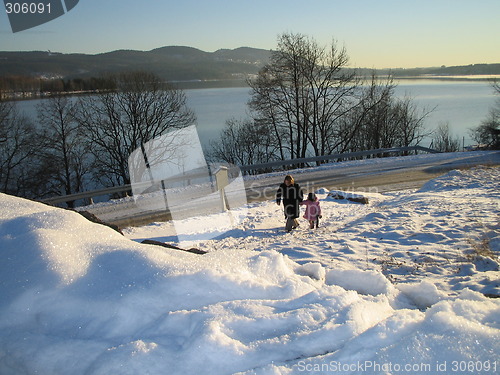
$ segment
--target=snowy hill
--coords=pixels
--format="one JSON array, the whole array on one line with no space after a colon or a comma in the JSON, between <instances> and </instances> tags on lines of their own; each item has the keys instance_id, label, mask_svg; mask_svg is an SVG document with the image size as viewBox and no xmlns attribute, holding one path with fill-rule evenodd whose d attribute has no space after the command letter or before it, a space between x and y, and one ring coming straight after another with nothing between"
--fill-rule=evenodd
<instances>
[{"instance_id":1,"label":"snowy hill","mask_svg":"<svg viewBox=\"0 0 500 375\"><path fill-rule=\"evenodd\" d=\"M282 230L282 208L269 201L248 206L246 220L215 238L196 244L208 254L198 255L137 243L145 238L169 242L172 238L172 223L162 223L126 230L125 237L109 228L88 222L80 214L0 194L0 374L220 374L403 373L498 373L500 346L500 299L492 298L500 295L499 254L500 168L480 168L467 171L454 171L431 181L420 190L369 196L370 204L364 205L328 198L326 189L318 192L324 215L319 229L306 229L306 221L290 235Z\"/></svg>"}]
</instances>

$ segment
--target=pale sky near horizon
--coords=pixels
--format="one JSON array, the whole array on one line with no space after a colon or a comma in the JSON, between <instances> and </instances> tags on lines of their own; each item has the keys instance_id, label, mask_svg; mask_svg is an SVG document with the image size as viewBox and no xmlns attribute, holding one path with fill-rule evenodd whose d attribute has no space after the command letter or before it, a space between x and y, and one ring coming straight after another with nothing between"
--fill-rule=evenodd
<instances>
[{"instance_id":1,"label":"pale sky near horizon","mask_svg":"<svg viewBox=\"0 0 500 375\"><path fill-rule=\"evenodd\" d=\"M12 33L5 10L0 11L0 51L13 51L50 50L54 52L96 54L120 49L147 50L170 45L186 45L210 52L223 48L231 49L243 46L267 49L275 48L278 35L284 32L301 33L313 38L320 44L327 46L333 39L346 48L352 67L387 68L465 65L479 63L500 63L500 0L265 0L90 0L80 0L77 6L65 15L38 27L17 33Z\"/></svg>"}]
</instances>

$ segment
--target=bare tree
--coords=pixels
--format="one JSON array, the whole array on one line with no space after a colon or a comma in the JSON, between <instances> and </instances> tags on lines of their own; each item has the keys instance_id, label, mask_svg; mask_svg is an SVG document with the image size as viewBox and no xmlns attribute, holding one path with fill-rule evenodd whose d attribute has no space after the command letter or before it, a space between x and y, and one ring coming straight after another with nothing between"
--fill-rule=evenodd
<instances>
[{"instance_id":1,"label":"bare tree","mask_svg":"<svg viewBox=\"0 0 500 375\"><path fill-rule=\"evenodd\" d=\"M432 142L431 148L435 149L442 152L455 152L460 150L460 138L453 138L450 132L449 122L443 122L439 124Z\"/></svg>"},{"instance_id":2,"label":"bare tree","mask_svg":"<svg viewBox=\"0 0 500 375\"><path fill-rule=\"evenodd\" d=\"M0 143L6 142L8 138L8 131L9 125L8 127L9 119L15 110L15 106L12 102L2 101L0 97Z\"/></svg>"},{"instance_id":3,"label":"bare tree","mask_svg":"<svg viewBox=\"0 0 500 375\"><path fill-rule=\"evenodd\" d=\"M500 111L495 110L495 108L491 108L489 113L486 119L483 120L479 126L470 130L470 134L473 139L477 142L479 146L489 149L500 149Z\"/></svg>"},{"instance_id":4,"label":"bare tree","mask_svg":"<svg viewBox=\"0 0 500 375\"><path fill-rule=\"evenodd\" d=\"M32 122L17 111L15 103L4 102L0 101L0 191L10 194L34 198L32 180L33 174L37 166L36 155L38 142Z\"/></svg>"},{"instance_id":5,"label":"bare tree","mask_svg":"<svg viewBox=\"0 0 500 375\"><path fill-rule=\"evenodd\" d=\"M405 147L419 144L423 138L429 136L430 132L425 130L425 120L429 114L433 112L436 108L425 108L419 109L411 97L405 96L404 98L396 100L392 110L396 113L394 117L397 124L397 129L395 145L393 146Z\"/></svg>"},{"instance_id":6,"label":"bare tree","mask_svg":"<svg viewBox=\"0 0 500 375\"><path fill-rule=\"evenodd\" d=\"M276 157L282 159L304 158L310 155L319 156L340 152L355 151L418 144L425 135L423 131L423 122L429 111L418 111L411 98L396 99L394 95L395 85L390 75L385 81L380 79L373 73L370 81L365 83L357 76L355 70L347 68L348 60L346 49L338 47L335 41L327 48L321 47L312 39L300 34L285 33L279 36L277 50L273 52L269 63L259 71L257 77L248 81L251 88L251 98L249 104L255 124L266 124L261 129L266 129L269 133L265 140L274 142ZM229 149L228 138L237 141L232 132L225 140L226 144L220 148Z\"/></svg>"},{"instance_id":7,"label":"bare tree","mask_svg":"<svg viewBox=\"0 0 500 375\"><path fill-rule=\"evenodd\" d=\"M352 108L357 82L354 72L343 69L347 64L348 58L345 48L338 48L335 42L328 48L322 48L312 39L300 34L285 33L279 36L277 50L273 52L270 63L263 68L255 79L249 81L252 91L250 106L254 113L255 119L260 122L266 121L274 134L281 159L304 157L308 154L323 155L332 151L342 142L338 139L339 133L339 120Z\"/></svg>"},{"instance_id":8,"label":"bare tree","mask_svg":"<svg viewBox=\"0 0 500 375\"><path fill-rule=\"evenodd\" d=\"M69 195L83 190L85 177L89 172L90 157L88 148L78 123L75 118L76 110L76 105L72 99L65 96L55 96L44 101L38 105L38 120L43 129L39 139L43 146L40 151L41 165L37 180L41 187L40 191L43 191L45 195ZM74 202L68 202L69 207L73 206Z\"/></svg>"},{"instance_id":9,"label":"bare tree","mask_svg":"<svg viewBox=\"0 0 500 375\"><path fill-rule=\"evenodd\" d=\"M131 183L127 164L129 155L135 150L142 147L148 142L170 130L178 129L192 125L195 121L194 113L187 107L185 94L162 81L159 77L151 73L141 72L121 74L112 78L116 89L111 92L106 92L96 96L90 96L81 100L78 118L92 144L92 152L94 156L94 171L98 180L106 186Z\"/></svg>"},{"instance_id":10,"label":"bare tree","mask_svg":"<svg viewBox=\"0 0 500 375\"><path fill-rule=\"evenodd\" d=\"M276 143L273 138L273 134L268 127L268 123L259 123L249 119L240 121L233 118L227 121L225 126L220 135L220 139L216 142L211 142L211 147L210 158L219 161L224 161L236 165L249 165L268 162L277 158L277 152Z\"/></svg>"},{"instance_id":11,"label":"bare tree","mask_svg":"<svg viewBox=\"0 0 500 375\"><path fill-rule=\"evenodd\" d=\"M346 138L346 150L355 151L371 149L398 147L416 145L427 135L424 129L424 120L432 110L418 109L411 97L396 98L394 93L396 86L391 75L382 80L373 73L371 79L363 86L359 103L345 120L345 134L349 134L349 129L352 129L351 138Z\"/></svg>"},{"instance_id":12,"label":"bare tree","mask_svg":"<svg viewBox=\"0 0 500 375\"><path fill-rule=\"evenodd\" d=\"M351 137L345 139L345 144L353 151L376 149L391 146L396 131L393 119L394 114L391 111L395 86L391 77L384 81L380 80L373 72L369 84L365 84L361 90L361 97L358 105L354 110L354 116L349 117L350 123L347 124L347 129L352 129Z\"/></svg>"}]
</instances>

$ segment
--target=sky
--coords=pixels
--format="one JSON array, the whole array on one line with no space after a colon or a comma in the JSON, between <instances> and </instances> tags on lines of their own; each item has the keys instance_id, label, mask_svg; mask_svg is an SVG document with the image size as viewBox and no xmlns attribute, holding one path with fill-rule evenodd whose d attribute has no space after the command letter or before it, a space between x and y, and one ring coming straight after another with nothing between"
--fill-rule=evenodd
<instances>
[{"instance_id":1,"label":"sky","mask_svg":"<svg viewBox=\"0 0 500 375\"><path fill-rule=\"evenodd\" d=\"M115 0L80 0L77 6L61 17L32 29L13 33L5 11L0 11L0 51L16 51L49 50L54 52L94 54L122 49L141 50L145 51L169 45L186 45L210 52L223 48L231 49L243 46L267 49L276 49L278 35L287 32L304 34L314 39L322 46L329 46L333 40L345 47L350 58L349 66L372 68L402 68L463 65L479 63L500 63L500 0L308 0Z\"/></svg>"}]
</instances>

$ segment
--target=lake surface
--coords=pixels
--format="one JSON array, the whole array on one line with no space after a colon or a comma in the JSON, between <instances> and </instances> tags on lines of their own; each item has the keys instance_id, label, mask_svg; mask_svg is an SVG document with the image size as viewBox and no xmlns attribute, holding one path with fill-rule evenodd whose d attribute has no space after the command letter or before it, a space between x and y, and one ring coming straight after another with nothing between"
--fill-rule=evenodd
<instances>
[{"instance_id":1,"label":"lake surface","mask_svg":"<svg viewBox=\"0 0 500 375\"><path fill-rule=\"evenodd\" d=\"M431 130L436 129L439 124L443 122L449 123L452 136L464 141L466 146L474 143L468 133L470 128L477 127L487 116L490 109L494 106L496 97L491 86L485 81L443 81L442 80L400 80L396 89L396 96L400 97L409 96L413 99L418 108L435 109L425 120L426 129ZM198 133L204 147L209 147L210 142L218 140L220 132L224 127L227 120L232 118L241 119L249 117L247 104L250 98L250 88L246 87L227 88L189 89L185 91L188 101L188 106L196 112ZM44 100L19 101L20 108L28 115L36 118L35 106ZM431 139L425 139L421 145L429 146Z\"/></svg>"},{"instance_id":2,"label":"lake surface","mask_svg":"<svg viewBox=\"0 0 500 375\"><path fill-rule=\"evenodd\" d=\"M425 80L403 80L398 83L395 93L398 97L408 96L412 98L419 109L435 109L427 117L425 121L426 129L431 130L436 129L439 124L443 122L449 123L452 136L465 141L465 146L474 143L468 134L470 128L477 127L488 115L490 108L494 106L496 97L491 86L486 81L447 81ZM218 135L228 119L233 118L241 119L248 116L248 108L247 103L250 98L250 88L219 88L217 89L208 89L186 90L190 106L195 110L198 118L198 126L200 137L205 144L209 140L218 139ZM431 139L425 139L421 145L429 146Z\"/></svg>"},{"instance_id":3,"label":"lake surface","mask_svg":"<svg viewBox=\"0 0 500 375\"><path fill-rule=\"evenodd\" d=\"M436 109L428 115L425 121L426 128L430 130L436 129L439 124L443 122L449 123L451 132L453 136L465 141L465 145L469 145L475 142L469 136L469 129L477 127L488 115L490 110L495 104L496 96L490 84L485 81L449 81L427 80L401 80L396 90L397 96L403 96L406 94L413 98L416 104L421 108ZM427 144L421 144L424 146L428 146L431 140L427 140Z\"/></svg>"}]
</instances>

